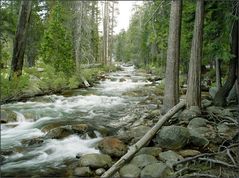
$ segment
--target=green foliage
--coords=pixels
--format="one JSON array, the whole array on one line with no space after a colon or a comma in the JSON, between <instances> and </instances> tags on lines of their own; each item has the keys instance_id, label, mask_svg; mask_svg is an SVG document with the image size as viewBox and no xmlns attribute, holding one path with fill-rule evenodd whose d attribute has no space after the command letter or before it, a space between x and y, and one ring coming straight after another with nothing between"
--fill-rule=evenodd
<instances>
[{"instance_id":1,"label":"green foliage","mask_svg":"<svg viewBox=\"0 0 239 178\"><path fill-rule=\"evenodd\" d=\"M3 70L1 72L1 99L4 99L9 98L15 96L19 94L25 89L28 87L29 87L29 75L25 73L20 77L16 79L14 79L10 81L8 80L8 76L7 71Z\"/></svg>"},{"instance_id":2,"label":"green foliage","mask_svg":"<svg viewBox=\"0 0 239 178\"><path fill-rule=\"evenodd\" d=\"M55 70L59 72L63 72L67 75L70 76L74 71L73 57L72 54L73 49L71 39L72 39L70 31L65 28L64 23L65 22L64 17L64 9L58 1L57 2L56 4L51 11L48 24L46 30L45 30L43 39L41 47L41 55L44 62L53 66Z\"/></svg>"}]
</instances>

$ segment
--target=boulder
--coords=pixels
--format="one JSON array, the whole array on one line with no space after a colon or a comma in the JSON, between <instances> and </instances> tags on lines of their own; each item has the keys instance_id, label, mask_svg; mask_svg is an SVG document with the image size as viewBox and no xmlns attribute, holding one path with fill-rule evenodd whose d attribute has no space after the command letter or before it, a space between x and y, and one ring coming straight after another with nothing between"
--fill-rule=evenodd
<instances>
[{"instance_id":1,"label":"boulder","mask_svg":"<svg viewBox=\"0 0 239 178\"><path fill-rule=\"evenodd\" d=\"M126 81L126 79L122 78L120 78L119 81L122 82Z\"/></svg>"},{"instance_id":2,"label":"boulder","mask_svg":"<svg viewBox=\"0 0 239 178\"><path fill-rule=\"evenodd\" d=\"M95 170L95 174L98 176L101 176L106 170L102 168L97 169Z\"/></svg>"},{"instance_id":3,"label":"boulder","mask_svg":"<svg viewBox=\"0 0 239 178\"><path fill-rule=\"evenodd\" d=\"M146 166L141 172L140 177L143 178L154 178L159 177L157 178L161 177L160 178L170 177L170 176L172 173L171 169L165 164L161 162L157 163L154 163Z\"/></svg>"},{"instance_id":4,"label":"boulder","mask_svg":"<svg viewBox=\"0 0 239 178\"><path fill-rule=\"evenodd\" d=\"M136 142L142 138L151 128L147 126L139 126L135 127L130 130L130 134L133 138L133 141Z\"/></svg>"},{"instance_id":5,"label":"boulder","mask_svg":"<svg viewBox=\"0 0 239 178\"><path fill-rule=\"evenodd\" d=\"M199 111L195 108L189 108L191 109L186 109L181 112L178 117L179 117L179 120L186 121L188 122L192 119L198 116L199 114L200 116L200 111Z\"/></svg>"},{"instance_id":6,"label":"boulder","mask_svg":"<svg viewBox=\"0 0 239 178\"><path fill-rule=\"evenodd\" d=\"M8 109L1 109L1 117L0 122L4 124L5 123L12 122L16 122L17 120L17 114L14 112Z\"/></svg>"},{"instance_id":7,"label":"boulder","mask_svg":"<svg viewBox=\"0 0 239 178\"><path fill-rule=\"evenodd\" d=\"M75 176L84 177L88 177L93 175L93 173L89 167L78 167L74 170L74 174Z\"/></svg>"},{"instance_id":8,"label":"boulder","mask_svg":"<svg viewBox=\"0 0 239 178\"><path fill-rule=\"evenodd\" d=\"M201 154L201 152L197 150L187 149L183 150L180 150L178 153L183 157L191 157Z\"/></svg>"},{"instance_id":9,"label":"boulder","mask_svg":"<svg viewBox=\"0 0 239 178\"><path fill-rule=\"evenodd\" d=\"M190 136L188 129L184 127L178 126L165 126L157 133L155 141L159 144L160 147L170 149L178 149L183 147L189 142Z\"/></svg>"},{"instance_id":10,"label":"boulder","mask_svg":"<svg viewBox=\"0 0 239 178\"><path fill-rule=\"evenodd\" d=\"M209 87L209 92L210 96L214 99L215 96L218 90L218 88L216 87L211 87L210 89Z\"/></svg>"},{"instance_id":11,"label":"boulder","mask_svg":"<svg viewBox=\"0 0 239 178\"><path fill-rule=\"evenodd\" d=\"M69 135L73 134L73 132L70 128L69 130L69 126L60 126L62 127L58 127L51 130L46 134L46 138L57 139L62 139L69 136Z\"/></svg>"},{"instance_id":12,"label":"boulder","mask_svg":"<svg viewBox=\"0 0 239 178\"><path fill-rule=\"evenodd\" d=\"M143 154L147 154L151 155L155 157L157 157L159 154L160 152L161 154L162 150L160 147L144 147L140 149L136 154L137 155Z\"/></svg>"},{"instance_id":13,"label":"boulder","mask_svg":"<svg viewBox=\"0 0 239 178\"><path fill-rule=\"evenodd\" d=\"M36 145L40 144L44 142L44 139L42 138L36 137L38 138L24 139L20 142L25 145L31 146L32 145Z\"/></svg>"},{"instance_id":14,"label":"boulder","mask_svg":"<svg viewBox=\"0 0 239 178\"><path fill-rule=\"evenodd\" d=\"M107 137L105 138L98 143L98 147L101 152L105 154L107 154L114 157L120 157L124 155L127 151L127 147L123 142L116 138L111 137Z\"/></svg>"},{"instance_id":15,"label":"boulder","mask_svg":"<svg viewBox=\"0 0 239 178\"><path fill-rule=\"evenodd\" d=\"M112 164L112 160L110 156L109 155L93 153L91 154L87 154L80 157L79 161L79 165L83 167L89 167L97 169L98 168L109 168Z\"/></svg>"},{"instance_id":16,"label":"boulder","mask_svg":"<svg viewBox=\"0 0 239 178\"><path fill-rule=\"evenodd\" d=\"M139 168L141 169L147 165L154 163L157 163L158 161L154 156L146 154L142 154L137 156L136 156L132 159L130 163L135 165Z\"/></svg>"},{"instance_id":17,"label":"boulder","mask_svg":"<svg viewBox=\"0 0 239 178\"><path fill-rule=\"evenodd\" d=\"M161 152L159 155L160 160L164 161L169 167L172 167L173 164L183 159L183 157L175 152L171 150L168 151L164 152Z\"/></svg>"},{"instance_id":18,"label":"boulder","mask_svg":"<svg viewBox=\"0 0 239 178\"><path fill-rule=\"evenodd\" d=\"M217 137L216 131L213 126L210 125L206 119L202 118L193 118L189 123L187 127L188 128L191 135L191 140L194 145L199 146L204 146L208 144L210 139L212 142L216 141L216 137Z\"/></svg>"},{"instance_id":19,"label":"boulder","mask_svg":"<svg viewBox=\"0 0 239 178\"><path fill-rule=\"evenodd\" d=\"M121 178L122 177L127 177L125 178L130 177L139 177L141 171L136 165L132 164L128 164L124 166L120 169L119 173Z\"/></svg>"}]
</instances>

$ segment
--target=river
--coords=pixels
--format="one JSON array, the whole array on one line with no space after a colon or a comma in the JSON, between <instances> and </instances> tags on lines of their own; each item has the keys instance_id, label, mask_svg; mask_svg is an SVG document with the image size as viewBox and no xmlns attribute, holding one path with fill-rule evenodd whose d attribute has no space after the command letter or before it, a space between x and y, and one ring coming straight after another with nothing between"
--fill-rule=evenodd
<instances>
[{"instance_id":1,"label":"river","mask_svg":"<svg viewBox=\"0 0 239 178\"><path fill-rule=\"evenodd\" d=\"M146 75L135 70L133 66L125 66L119 71L108 74L106 80L100 82L96 86L86 89L79 89L69 92L64 95L51 95L33 98L25 102L18 102L2 105L2 109L7 109L17 113L17 122L12 122L1 125L1 150L14 150L13 154L5 155L1 167L1 172L2 176L21 176L26 177L31 176L35 177L48 176L67 176L67 170L69 165L77 161L76 154L95 153L100 152L95 148L95 144L104 136L99 132L94 130L96 137L92 138L88 135L84 138L74 134L62 139L53 139L44 137L48 133L43 129L47 126L56 124L63 125L82 123L90 123L95 126L111 128L113 130L128 122L129 116L131 112L143 98L126 95L124 93L138 88L142 88L147 84L151 84L146 79ZM31 145L26 147L21 141L39 137L44 139L43 143Z\"/></svg>"}]
</instances>

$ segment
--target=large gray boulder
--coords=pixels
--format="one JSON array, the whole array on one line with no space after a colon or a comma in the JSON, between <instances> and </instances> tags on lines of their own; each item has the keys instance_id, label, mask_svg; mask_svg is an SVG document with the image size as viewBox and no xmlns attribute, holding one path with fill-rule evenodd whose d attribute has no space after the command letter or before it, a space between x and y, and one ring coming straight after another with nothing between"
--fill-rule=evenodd
<instances>
[{"instance_id":1,"label":"large gray boulder","mask_svg":"<svg viewBox=\"0 0 239 178\"><path fill-rule=\"evenodd\" d=\"M158 161L154 156L146 154L143 154L136 156L132 159L130 163L135 165L139 168L141 169L147 165L158 162Z\"/></svg>"},{"instance_id":2,"label":"large gray boulder","mask_svg":"<svg viewBox=\"0 0 239 178\"><path fill-rule=\"evenodd\" d=\"M126 178L131 177L139 177L141 171L136 165L132 164L128 164L124 166L120 169L119 173L121 178L122 177L128 177Z\"/></svg>"},{"instance_id":3,"label":"large gray boulder","mask_svg":"<svg viewBox=\"0 0 239 178\"><path fill-rule=\"evenodd\" d=\"M161 178L170 177L170 176L172 173L169 167L165 164L161 162L157 162L159 163L154 163L146 166L141 172L141 173L140 177L143 178Z\"/></svg>"},{"instance_id":4,"label":"large gray boulder","mask_svg":"<svg viewBox=\"0 0 239 178\"><path fill-rule=\"evenodd\" d=\"M156 141L159 145L160 147L175 150L173 149L178 149L183 147L188 143L190 138L190 134L187 128L180 126L164 126L156 136L155 142Z\"/></svg>"},{"instance_id":5,"label":"large gray boulder","mask_svg":"<svg viewBox=\"0 0 239 178\"><path fill-rule=\"evenodd\" d=\"M87 154L80 157L79 161L79 165L83 167L100 168L109 168L112 164L112 160L110 156L109 155L93 153L91 154Z\"/></svg>"}]
</instances>

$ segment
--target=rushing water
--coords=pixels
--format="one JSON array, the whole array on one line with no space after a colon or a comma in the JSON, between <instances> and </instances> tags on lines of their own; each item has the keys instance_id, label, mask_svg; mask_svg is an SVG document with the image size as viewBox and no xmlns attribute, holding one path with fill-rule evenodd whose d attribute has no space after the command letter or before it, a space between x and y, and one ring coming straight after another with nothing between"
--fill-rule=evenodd
<instances>
[{"instance_id":1,"label":"rushing water","mask_svg":"<svg viewBox=\"0 0 239 178\"><path fill-rule=\"evenodd\" d=\"M140 100L140 97L131 97L123 95L123 93L143 86L148 83L143 75L136 72L133 66L129 67L123 67L123 71L114 72L109 74L107 79L94 87L84 90L85 89L74 90L70 96L55 95L45 96L32 99L26 102L20 102L3 105L1 109L7 109L17 113L17 122L14 122L1 125L1 149L6 150L18 150L6 157L1 166L2 176L12 176L52 175L60 175L55 172L61 172L65 170L70 162L74 162L78 153L95 153L100 152L95 148L95 144L103 137L96 131L97 138L93 138L87 137L83 139L76 135L72 135L63 139L45 139L43 143L36 146L23 147L21 140L45 136L46 132L42 132L42 128L47 125L59 123L63 125L86 122L99 126L105 126L114 127L127 120L119 118L127 118L127 114L131 111Z\"/></svg>"}]
</instances>

